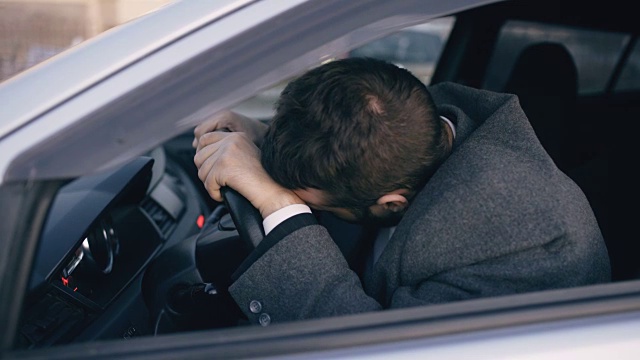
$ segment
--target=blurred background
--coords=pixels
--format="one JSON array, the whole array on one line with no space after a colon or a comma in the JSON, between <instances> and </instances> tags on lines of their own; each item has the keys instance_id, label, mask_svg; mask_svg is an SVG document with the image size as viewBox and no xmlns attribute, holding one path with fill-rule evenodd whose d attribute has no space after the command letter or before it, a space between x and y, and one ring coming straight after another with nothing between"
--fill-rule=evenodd
<instances>
[{"instance_id":1,"label":"blurred background","mask_svg":"<svg viewBox=\"0 0 640 360\"><path fill-rule=\"evenodd\" d=\"M58 53L111 28L154 10L169 3L174 0L0 0L0 83L18 73L41 62Z\"/></svg>"}]
</instances>

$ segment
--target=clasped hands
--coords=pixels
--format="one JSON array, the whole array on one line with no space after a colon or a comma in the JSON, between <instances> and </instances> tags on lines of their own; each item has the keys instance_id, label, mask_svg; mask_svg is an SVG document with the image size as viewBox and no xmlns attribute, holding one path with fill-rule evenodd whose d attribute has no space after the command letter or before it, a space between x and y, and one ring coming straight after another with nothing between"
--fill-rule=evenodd
<instances>
[{"instance_id":1,"label":"clasped hands","mask_svg":"<svg viewBox=\"0 0 640 360\"><path fill-rule=\"evenodd\" d=\"M223 202L220 190L223 186L231 187L245 197L261 214L263 219L274 212L288 205L304 203L294 192L279 185L271 178L261 165L259 147L268 129L267 125L255 120L230 111L225 111L207 120L195 128L193 146L196 150L194 162L198 169L198 176L203 183L210 196L218 202Z\"/></svg>"}]
</instances>

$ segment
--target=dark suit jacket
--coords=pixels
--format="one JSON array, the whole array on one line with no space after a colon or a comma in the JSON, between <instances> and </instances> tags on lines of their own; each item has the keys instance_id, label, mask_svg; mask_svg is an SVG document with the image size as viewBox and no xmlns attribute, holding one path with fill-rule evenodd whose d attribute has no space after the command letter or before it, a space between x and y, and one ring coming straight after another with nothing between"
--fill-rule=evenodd
<instances>
[{"instance_id":1,"label":"dark suit jacket","mask_svg":"<svg viewBox=\"0 0 640 360\"><path fill-rule=\"evenodd\" d=\"M312 215L301 214L287 220L273 230L235 276L236 280L228 290L244 313L254 322L266 319L276 322L430 304L548 289L571 287L610 281L610 266L606 248L594 215L583 193L575 183L557 168L540 143L514 95L494 93L445 82L429 88L440 113L456 123L457 135L452 153L414 200L372 270L365 274L363 282L349 267L344 257L324 227L320 226ZM252 301L261 303L259 307L249 307Z\"/></svg>"}]
</instances>

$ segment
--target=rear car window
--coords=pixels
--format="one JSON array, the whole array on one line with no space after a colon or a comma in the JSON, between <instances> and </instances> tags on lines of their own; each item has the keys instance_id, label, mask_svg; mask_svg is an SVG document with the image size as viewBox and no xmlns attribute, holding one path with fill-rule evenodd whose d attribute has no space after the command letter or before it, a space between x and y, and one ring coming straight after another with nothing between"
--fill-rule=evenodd
<instances>
[{"instance_id":1,"label":"rear car window","mask_svg":"<svg viewBox=\"0 0 640 360\"><path fill-rule=\"evenodd\" d=\"M556 42L564 45L571 54L576 65L578 73L578 91L580 95L586 95L604 93L608 87L611 78L625 48L631 39L630 35L624 33L608 32L522 21L509 21L503 27L497 42L487 71L483 88L496 91L503 89L516 59L522 50L529 45L541 42Z\"/></svg>"},{"instance_id":2,"label":"rear car window","mask_svg":"<svg viewBox=\"0 0 640 360\"><path fill-rule=\"evenodd\" d=\"M636 91L640 90L640 44L636 42L630 55L622 70L615 87L615 92L621 92Z\"/></svg>"}]
</instances>

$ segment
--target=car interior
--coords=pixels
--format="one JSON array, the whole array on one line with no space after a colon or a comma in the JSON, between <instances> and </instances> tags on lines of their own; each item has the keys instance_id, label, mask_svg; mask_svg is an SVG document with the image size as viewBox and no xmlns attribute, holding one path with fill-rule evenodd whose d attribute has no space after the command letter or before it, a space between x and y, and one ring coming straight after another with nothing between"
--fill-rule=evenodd
<instances>
[{"instance_id":1,"label":"car interior","mask_svg":"<svg viewBox=\"0 0 640 360\"><path fill-rule=\"evenodd\" d=\"M247 202L229 189L222 204L212 200L200 182L193 161L192 132L187 132L119 168L69 181L60 188L51 206L34 260L14 348L31 349L98 340L156 336L164 334L248 325L230 302L214 294L223 293L231 282L231 274L248 255L260 235L261 218ZM640 248L615 221L620 217L621 208L609 205L608 155L612 150L613 129L606 122L640 117L640 46L637 41L640 27L627 3L620 1L604 4L526 0L502 2L446 16L451 21L441 45L424 44L439 54L427 53L424 62L433 66L429 84L450 81L480 88L517 94L538 138L559 167L581 187L592 206L608 248L614 282L636 280L640 274L640 264L636 258ZM328 214L318 213L335 237L361 235L358 228L331 218ZM263 114L247 112L265 99L264 94L237 105L236 109L268 123L272 103ZM344 254L358 252L357 247L343 246ZM364 53L355 51L349 57Z\"/></svg>"}]
</instances>

